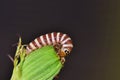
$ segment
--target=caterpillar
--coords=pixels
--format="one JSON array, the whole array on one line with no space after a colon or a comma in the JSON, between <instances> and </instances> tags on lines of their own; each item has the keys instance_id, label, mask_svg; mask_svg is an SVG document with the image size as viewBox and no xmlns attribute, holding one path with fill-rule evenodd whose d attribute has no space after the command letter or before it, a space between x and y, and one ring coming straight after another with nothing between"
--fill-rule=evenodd
<instances>
[{"instance_id":1,"label":"caterpillar","mask_svg":"<svg viewBox=\"0 0 120 80\"><path fill-rule=\"evenodd\" d=\"M43 35L40 36L35 39L26 46L27 54L28 54L33 51L44 46L51 45L53 45L62 62L63 64L65 62L65 58L64 57L70 53L73 47L72 41L70 37L66 34L64 34L60 32L54 32L50 33Z\"/></svg>"}]
</instances>

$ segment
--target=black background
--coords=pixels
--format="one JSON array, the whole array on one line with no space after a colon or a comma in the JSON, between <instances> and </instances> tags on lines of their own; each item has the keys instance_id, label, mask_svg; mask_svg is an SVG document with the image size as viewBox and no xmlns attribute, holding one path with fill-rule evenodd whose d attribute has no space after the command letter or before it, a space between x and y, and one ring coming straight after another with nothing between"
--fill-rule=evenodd
<instances>
[{"instance_id":1,"label":"black background","mask_svg":"<svg viewBox=\"0 0 120 80\"><path fill-rule=\"evenodd\" d=\"M57 80L120 80L119 73L120 75L120 56L119 54L120 50L117 50L120 48L119 43L120 40L119 35L120 34L119 29L120 29L118 24L120 20L119 17L118 12L119 14L118 2L114 0L113 1L107 0L4 0L2 5L1 15L0 36L0 80L9 80L11 76L13 67L12 63L10 60L7 56L9 53L13 58L16 48L16 46L12 47L12 45L18 42L18 36L19 34L22 38L24 44L28 43L38 36L51 32L58 32L58 31L69 34L73 40L74 48L70 55L66 58L67 60L62 70L59 75L59 79Z\"/></svg>"}]
</instances>

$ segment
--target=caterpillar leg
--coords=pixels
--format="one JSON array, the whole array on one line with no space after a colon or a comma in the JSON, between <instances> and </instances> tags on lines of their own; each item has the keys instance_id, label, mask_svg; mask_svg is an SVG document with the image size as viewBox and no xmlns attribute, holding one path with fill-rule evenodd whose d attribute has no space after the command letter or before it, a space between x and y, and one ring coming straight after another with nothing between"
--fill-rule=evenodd
<instances>
[{"instance_id":1,"label":"caterpillar leg","mask_svg":"<svg viewBox=\"0 0 120 80\"><path fill-rule=\"evenodd\" d=\"M59 53L62 46L60 43L58 43L54 45L55 50L58 54Z\"/></svg>"},{"instance_id":2,"label":"caterpillar leg","mask_svg":"<svg viewBox=\"0 0 120 80\"><path fill-rule=\"evenodd\" d=\"M66 63L65 62L65 58L64 57L60 57L62 58L60 59L62 64Z\"/></svg>"},{"instance_id":3,"label":"caterpillar leg","mask_svg":"<svg viewBox=\"0 0 120 80\"><path fill-rule=\"evenodd\" d=\"M54 78L54 80L58 80L59 76L57 74Z\"/></svg>"}]
</instances>

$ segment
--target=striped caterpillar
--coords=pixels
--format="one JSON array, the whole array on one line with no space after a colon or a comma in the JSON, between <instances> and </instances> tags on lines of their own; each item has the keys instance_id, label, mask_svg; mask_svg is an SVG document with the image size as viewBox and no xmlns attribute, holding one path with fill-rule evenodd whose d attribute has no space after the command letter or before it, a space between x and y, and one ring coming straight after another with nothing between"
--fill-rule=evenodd
<instances>
[{"instance_id":1,"label":"striped caterpillar","mask_svg":"<svg viewBox=\"0 0 120 80\"><path fill-rule=\"evenodd\" d=\"M73 47L72 41L70 37L66 34L64 34L60 32L51 32L53 33L49 33L41 36L37 38L33 41L28 44L26 48L27 52L28 55L31 51L32 51L47 45L53 45L56 51L60 58L62 63L66 62L65 61L65 58L64 57L70 53Z\"/></svg>"}]
</instances>

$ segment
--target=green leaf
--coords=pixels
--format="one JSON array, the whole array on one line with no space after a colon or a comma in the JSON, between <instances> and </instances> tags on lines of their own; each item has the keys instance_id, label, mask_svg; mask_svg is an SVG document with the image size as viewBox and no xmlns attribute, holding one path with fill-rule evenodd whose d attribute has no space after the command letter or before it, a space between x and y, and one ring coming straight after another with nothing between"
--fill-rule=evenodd
<instances>
[{"instance_id":1,"label":"green leaf","mask_svg":"<svg viewBox=\"0 0 120 80\"><path fill-rule=\"evenodd\" d=\"M24 46L25 45L20 44L22 43L21 38L19 38L19 42L18 45L14 59L14 67L12 76L10 80L53 80L53 79L60 71L63 65L62 64L59 57L54 49L54 47L52 46L46 46L31 52L29 55L26 55L26 50ZM20 57L20 61L19 59Z\"/></svg>"},{"instance_id":2,"label":"green leaf","mask_svg":"<svg viewBox=\"0 0 120 80\"><path fill-rule=\"evenodd\" d=\"M19 42L17 47L16 53L15 53L13 65L14 64L13 73L12 73L12 76L10 80L21 80L21 76L22 76L22 66L24 62L25 56L26 55L26 49L24 48L24 45L21 44L22 41L21 38L19 38ZM19 60L20 57L20 60ZM20 61L20 62L19 62Z\"/></svg>"},{"instance_id":3,"label":"green leaf","mask_svg":"<svg viewBox=\"0 0 120 80\"><path fill-rule=\"evenodd\" d=\"M40 49L38 49L30 53L25 59L24 63L22 67L22 79L20 80L51 80L58 74L62 67L62 65L59 57L55 51L53 47L54 46L46 46Z\"/></svg>"}]
</instances>

